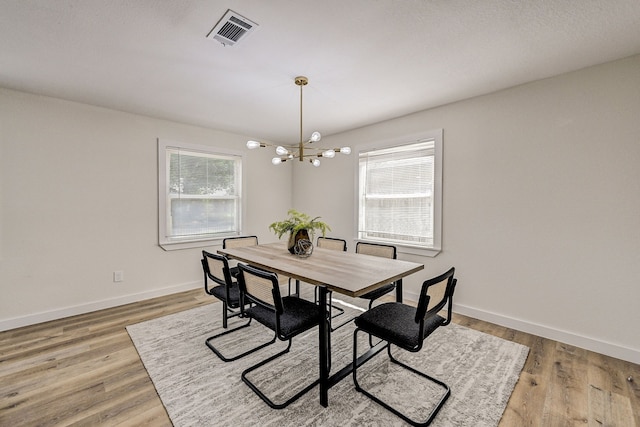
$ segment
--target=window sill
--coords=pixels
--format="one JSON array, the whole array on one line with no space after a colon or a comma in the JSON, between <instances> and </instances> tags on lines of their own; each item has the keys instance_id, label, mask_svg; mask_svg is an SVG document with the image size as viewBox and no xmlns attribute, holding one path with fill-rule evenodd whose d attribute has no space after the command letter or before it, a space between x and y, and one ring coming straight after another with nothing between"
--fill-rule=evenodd
<instances>
[{"instance_id":1,"label":"window sill","mask_svg":"<svg viewBox=\"0 0 640 427\"><path fill-rule=\"evenodd\" d=\"M436 257L441 251L441 247L428 248L397 243L391 242L386 242L373 240L355 239L354 238L354 242L360 242L380 244L386 244L391 245L396 247L397 253L408 254L427 257Z\"/></svg>"},{"instance_id":2,"label":"window sill","mask_svg":"<svg viewBox=\"0 0 640 427\"><path fill-rule=\"evenodd\" d=\"M188 249L209 247L210 246L218 246L222 245L223 238L215 238L211 239L194 240L186 241L160 242L159 245L163 250L168 251Z\"/></svg>"},{"instance_id":3,"label":"window sill","mask_svg":"<svg viewBox=\"0 0 640 427\"><path fill-rule=\"evenodd\" d=\"M415 255L429 257L435 257L441 252L441 248L423 248L411 246L396 245L398 253L402 253Z\"/></svg>"}]
</instances>

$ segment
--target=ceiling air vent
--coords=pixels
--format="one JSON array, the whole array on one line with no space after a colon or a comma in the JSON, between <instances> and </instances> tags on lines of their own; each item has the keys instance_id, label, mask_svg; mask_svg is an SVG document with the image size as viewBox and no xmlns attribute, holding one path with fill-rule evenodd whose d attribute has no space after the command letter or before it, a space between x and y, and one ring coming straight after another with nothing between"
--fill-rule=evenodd
<instances>
[{"instance_id":1,"label":"ceiling air vent","mask_svg":"<svg viewBox=\"0 0 640 427\"><path fill-rule=\"evenodd\" d=\"M258 25L250 20L228 9L224 16L220 19L216 25L209 33L206 37L216 40L225 46L232 46L249 35L249 34L257 29Z\"/></svg>"}]
</instances>

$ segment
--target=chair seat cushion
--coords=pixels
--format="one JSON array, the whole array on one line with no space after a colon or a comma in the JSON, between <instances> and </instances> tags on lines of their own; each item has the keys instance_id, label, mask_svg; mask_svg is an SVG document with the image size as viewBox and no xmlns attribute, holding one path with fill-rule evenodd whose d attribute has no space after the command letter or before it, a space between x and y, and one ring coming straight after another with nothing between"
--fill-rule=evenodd
<instances>
[{"instance_id":1,"label":"chair seat cushion","mask_svg":"<svg viewBox=\"0 0 640 427\"><path fill-rule=\"evenodd\" d=\"M415 322L416 308L401 303L393 302L388 302L375 307L363 313L355 319L355 323L358 328L379 338L394 344L410 351L415 351L419 349L422 340L419 336L419 324ZM423 339L430 334L444 322L444 318L438 315L429 317L425 321Z\"/></svg>"},{"instance_id":2,"label":"chair seat cushion","mask_svg":"<svg viewBox=\"0 0 640 427\"><path fill-rule=\"evenodd\" d=\"M284 311L280 316L280 339L288 339L317 325L319 317L319 307L312 302L295 297L287 296L282 299ZM276 330L275 319L275 311L256 305L245 310L245 313L267 327L275 331Z\"/></svg>"},{"instance_id":3,"label":"chair seat cushion","mask_svg":"<svg viewBox=\"0 0 640 427\"><path fill-rule=\"evenodd\" d=\"M360 298L372 300L375 300L392 291L395 289L395 283L390 283L360 296Z\"/></svg>"},{"instance_id":4,"label":"chair seat cushion","mask_svg":"<svg viewBox=\"0 0 640 427\"><path fill-rule=\"evenodd\" d=\"M232 308L239 307L240 303L240 293L239 286L235 282L229 289L229 299L227 302L226 299L225 286L220 285L215 287L211 289L211 294L222 301L226 301L228 306Z\"/></svg>"}]
</instances>

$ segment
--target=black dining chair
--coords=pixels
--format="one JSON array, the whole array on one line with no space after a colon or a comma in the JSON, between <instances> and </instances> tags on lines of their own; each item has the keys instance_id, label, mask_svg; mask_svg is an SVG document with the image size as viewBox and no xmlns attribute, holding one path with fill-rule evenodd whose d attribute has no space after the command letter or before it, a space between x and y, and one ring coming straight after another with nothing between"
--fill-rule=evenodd
<instances>
[{"instance_id":1,"label":"black dining chair","mask_svg":"<svg viewBox=\"0 0 640 427\"><path fill-rule=\"evenodd\" d=\"M397 251L395 246L389 245L370 243L362 242L358 242L356 246L356 253L375 256L392 259L397 259ZM395 290L397 284L401 284L402 278L397 281L386 284L372 291L360 296L360 298L369 300L369 304L368 308L371 309L374 301L379 298Z\"/></svg>"},{"instance_id":2,"label":"black dining chair","mask_svg":"<svg viewBox=\"0 0 640 427\"><path fill-rule=\"evenodd\" d=\"M346 240L337 238L325 237L321 236L317 238L317 247L327 249L339 251L347 251L347 245Z\"/></svg>"},{"instance_id":3,"label":"black dining chair","mask_svg":"<svg viewBox=\"0 0 640 427\"><path fill-rule=\"evenodd\" d=\"M268 397L252 382L247 378L248 374L280 357L289 352L292 344L292 338L318 325L320 316L318 307L314 302L291 296L281 296L277 274L255 268L241 263L239 267L239 284L245 303L250 302L254 304L250 307L243 306L242 311L245 316L253 319L275 332L274 340L289 341L286 349L261 361L245 370L241 375L242 380L267 404L273 409L283 409L306 393L319 383L319 377L282 403L275 403ZM277 376L281 377L284 373L279 371Z\"/></svg>"},{"instance_id":4,"label":"black dining chair","mask_svg":"<svg viewBox=\"0 0 640 427\"><path fill-rule=\"evenodd\" d=\"M231 237L223 239L223 249L229 249L256 246L258 245L258 237L254 235L248 235L242 236ZM237 279L238 273L238 269L237 265L235 266L231 266L230 270L233 278ZM289 293L291 296L291 279L288 279L289 287ZM299 294L299 283L296 283L296 295ZM282 276L281 279L284 280Z\"/></svg>"},{"instance_id":5,"label":"black dining chair","mask_svg":"<svg viewBox=\"0 0 640 427\"><path fill-rule=\"evenodd\" d=\"M397 259L397 251L395 246L389 245L361 242L356 243L356 253L392 259ZM368 309L371 309L374 301L396 289L396 285L402 283L402 279L397 279L399 280L384 285L359 297L363 299L369 300ZM331 330L337 329L347 324L353 320L353 318L340 324ZM373 346L372 339L370 341L371 348Z\"/></svg>"},{"instance_id":6,"label":"black dining chair","mask_svg":"<svg viewBox=\"0 0 640 427\"><path fill-rule=\"evenodd\" d=\"M223 243L222 245L223 249L228 249L244 247L253 246L258 246L258 237L254 235L249 235L247 236L242 236L230 237L223 239ZM236 279L238 275L238 270L237 266L232 266L230 269L231 276Z\"/></svg>"},{"instance_id":7,"label":"black dining chair","mask_svg":"<svg viewBox=\"0 0 640 427\"><path fill-rule=\"evenodd\" d=\"M445 273L424 282L422 286L417 308L397 302L389 302L381 304L362 314L355 319L356 328L354 332L353 361L353 368L352 373L355 389L412 425L417 426L425 426L430 424L451 394L450 388L445 383L399 361L392 354L391 349L392 345L411 352L417 352L421 350L425 339L439 327L447 325L451 322L452 310L452 300L457 281L454 277L455 268L452 268ZM384 341L388 355L390 361L437 385L443 389L443 393L425 421L421 422L412 419L362 387L357 378L357 369L374 357L358 363L357 339L360 331L375 336ZM447 315L446 319L437 314L447 306ZM416 401L422 401L421 396L416 396Z\"/></svg>"},{"instance_id":8,"label":"black dining chair","mask_svg":"<svg viewBox=\"0 0 640 427\"><path fill-rule=\"evenodd\" d=\"M251 318L247 322L228 330L228 319L239 316L242 317L241 305L242 301L239 284L231 277L228 259L224 256L207 252L203 250L202 253L203 257L201 261L204 273L204 285L206 293L213 296L221 301L223 305L222 313L223 317L223 325L224 331L210 337L205 340L206 345L222 360L226 362L236 360L275 342L275 339L258 346L235 356L229 357L223 355L213 344L216 339L244 328L250 326Z\"/></svg>"},{"instance_id":9,"label":"black dining chair","mask_svg":"<svg viewBox=\"0 0 640 427\"><path fill-rule=\"evenodd\" d=\"M346 240L337 238L325 237L321 236L317 238L317 242L316 247L321 248L338 251L347 251L347 244ZM329 317L332 319L344 314L344 309L340 307L333 305L332 300L332 293L329 289L328 293L329 299L329 305L330 309L338 311L338 313ZM340 326L344 326L348 321L336 327L335 328L331 326L331 321L329 327L330 327L332 332L339 328ZM317 302L317 296L318 290L317 285L314 290L314 297Z\"/></svg>"}]
</instances>

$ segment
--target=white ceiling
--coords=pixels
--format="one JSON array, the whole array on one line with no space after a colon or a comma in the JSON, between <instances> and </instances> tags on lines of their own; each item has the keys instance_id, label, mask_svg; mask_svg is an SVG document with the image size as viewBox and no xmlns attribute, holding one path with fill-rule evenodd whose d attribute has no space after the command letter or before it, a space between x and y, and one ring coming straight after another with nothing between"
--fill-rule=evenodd
<instances>
[{"instance_id":1,"label":"white ceiling","mask_svg":"<svg viewBox=\"0 0 640 427\"><path fill-rule=\"evenodd\" d=\"M305 135L316 129L328 135L508 87L640 53L640 0L207 0L0 0L0 86L234 132L275 142L296 143L299 137L299 89L292 81L297 74L309 77L309 85L304 88L304 119ZM229 8L260 25L257 31L231 48L205 37Z\"/></svg>"}]
</instances>

